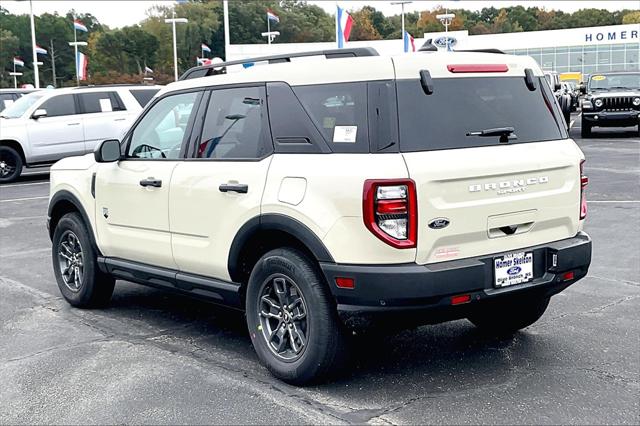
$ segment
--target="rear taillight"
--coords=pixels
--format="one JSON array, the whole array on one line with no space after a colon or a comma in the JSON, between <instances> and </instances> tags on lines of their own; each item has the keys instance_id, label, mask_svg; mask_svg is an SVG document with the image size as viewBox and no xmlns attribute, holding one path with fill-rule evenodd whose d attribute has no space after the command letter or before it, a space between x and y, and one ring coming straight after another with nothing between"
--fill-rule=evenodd
<instances>
[{"instance_id":1,"label":"rear taillight","mask_svg":"<svg viewBox=\"0 0 640 426\"><path fill-rule=\"evenodd\" d=\"M415 248L417 240L417 207L415 181L409 179L395 179L391 180L366 180L364 185L363 198L363 216L366 227L377 237L386 243L396 248Z\"/></svg>"},{"instance_id":2,"label":"rear taillight","mask_svg":"<svg viewBox=\"0 0 640 426\"><path fill-rule=\"evenodd\" d=\"M584 175L584 166L585 160L582 160L580 164L580 180L581 184L580 193L581 194L580 199L580 217L579 215L580 220L586 219L587 213L587 201L585 191L587 185L589 181L587 176Z\"/></svg>"}]
</instances>

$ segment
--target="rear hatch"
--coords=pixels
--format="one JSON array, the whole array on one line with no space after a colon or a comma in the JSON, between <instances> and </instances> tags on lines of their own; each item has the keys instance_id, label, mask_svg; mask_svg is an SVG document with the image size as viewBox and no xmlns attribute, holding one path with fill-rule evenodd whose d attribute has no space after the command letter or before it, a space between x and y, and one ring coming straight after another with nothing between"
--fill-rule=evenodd
<instances>
[{"instance_id":1,"label":"rear hatch","mask_svg":"<svg viewBox=\"0 0 640 426\"><path fill-rule=\"evenodd\" d=\"M410 177L416 184L418 211L417 263L424 264L511 251L575 236L580 227L580 164L583 156L576 144L569 139L553 96L540 73L534 79L536 88L526 87L524 70L519 73L474 73L461 77L453 74L431 79L432 94L426 95L419 79L397 79L400 144Z\"/></svg>"}]
</instances>

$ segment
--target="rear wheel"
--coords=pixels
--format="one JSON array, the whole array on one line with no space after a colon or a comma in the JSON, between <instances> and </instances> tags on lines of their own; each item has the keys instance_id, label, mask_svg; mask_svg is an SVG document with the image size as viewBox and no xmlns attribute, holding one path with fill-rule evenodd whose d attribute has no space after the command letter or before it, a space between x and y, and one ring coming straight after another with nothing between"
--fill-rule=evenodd
<instances>
[{"instance_id":1,"label":"rear wheel","mask_svg":"<svg viewBox=\"0 0 640 426\"><path fill-rule=\"evenodd\" d=\"M581 135L583 138L587 138L592 136L592 126L587 122L583 120L581 124Z\"/></svg>"},{"instance_id":2,"label":"rear wheel","mask_svg":"<svg viewBox=\"0 0 640 426\"><path fill-rule=\"evenodd\" d=\"M7 183L15 180L21 175L23 164L22 158L18 152L14 148L7 146L0 146L0 183Z\"/></svg>"},{"instance_id":3,"label":"rear wheel","mask_svg":"<svg viewBox=\"0 0 640 426\"><path fill-rule=\"evenodd\" d=\"M547 308L550 300L548 297L538 297L529 299L519 299L496 302L489 302L467 318L477 327L485 331L496 334L511 334L536 322L543 315Z\"/></svg>"},{"instance_id":4,"label":"rear wheel","mask_svg":"<svg viewBox=\"0 0 640 426\"><path fill-rule=\"evenodd\" d=\"M323 378L338 367L345 354L343 333L331 295L316 265L302 252L289 248L283 248L269 251L256 263L249 279L246 297L246 311L248 327L254 347L260 359L273 375L287 382L295 384L303 384Z\"/></svg>"},{"instance_id":5,"label":"rear wheel","mask_svg":"<svg viewBox=\"0 0 640 426\"><path fill-rule=\"evenodd\" d=\"M104 274L98 269L96 253L91 243L87 229L79 213L68 213L62 217L55 228L52 246L52 257L54 272L61 295L72 305L78 307L95 307L102 306L108 303L111 297L115 283L114 279Z\"/></svg>"}]
</instances>

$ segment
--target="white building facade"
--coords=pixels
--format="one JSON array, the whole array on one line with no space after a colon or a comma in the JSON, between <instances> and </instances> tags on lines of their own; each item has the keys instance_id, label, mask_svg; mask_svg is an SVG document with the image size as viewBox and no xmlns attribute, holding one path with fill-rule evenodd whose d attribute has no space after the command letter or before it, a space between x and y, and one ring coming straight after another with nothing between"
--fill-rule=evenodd
<instances>
[{"instance_id":1,"label":"white building facade","mask_svg":"<svg viewBox=\"0 0 640 426\"><path fill-rule=\"evenodd\" d=\"M445 50L448 36L450 49L455 50L496 48L510 54L532 56L543 69L560 72L580 72L584 74L616 70L640 70L640 24L631 24L542 31L479 35L469 35L467 31L450 31L446 38L444 32L432 33L425 33L423 37L415 39L416 49L429 40L441 50ZM241 59L275 54L338 48L335 42L277 44L277 38L273 44L232 45L228 46L228 60ZM346 47L374 47L382 56L403 53L403 40L351 41L346 43Z\"/></svg>"}]
</instances>

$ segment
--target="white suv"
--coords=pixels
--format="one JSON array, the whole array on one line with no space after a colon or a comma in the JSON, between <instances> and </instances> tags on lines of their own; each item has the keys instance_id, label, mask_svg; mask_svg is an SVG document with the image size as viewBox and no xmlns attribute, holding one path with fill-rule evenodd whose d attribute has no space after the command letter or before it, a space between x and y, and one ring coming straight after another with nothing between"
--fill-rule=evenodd
<instances>
[{"instance_id":1,"label":"white suv","mask_svg":"<svg viewBox=\"0 0 640 426\"><path fill-rule=\"evenodd\" d=\"M13 181L20 176L23 166L34 167L51 164L64 157L83 154L93 151L97 143L109 138L120 138L143 108L158 91L159 87L147 86L103 86L87 88L70 88L38 91L17 99L0 114L0 183Z\"/></svg>"},{"instance_id":2,"label":"white suv","mask_svg":"<svg viewBox=\"0 0 640 426\"><path fill-rule=\"evenodd\" d=\"M72 305L82 307L107 303L118 278L174 291L245 310L249 332L258 356L274 375L294 384L325 377L343 359L346 330L361 329L381 321L402 320L418 324L465 318L492 332L513 332L534 323L544 312L551 297L586 275L591 259L591 240L582 230L586 213L584 155L568 136L559 108L538 64L529 57L482 53L420 53L384 58L367 48L268 57L195 68L160 92L121 141L104 141L93 155L64 159L52 167L49 223L54 271L61 293ZM243 61L256 65L233 73ZM314 61L297 58L316 55L328 58Z\"/></svg>"}]
</instances>

